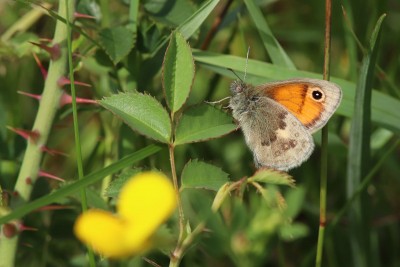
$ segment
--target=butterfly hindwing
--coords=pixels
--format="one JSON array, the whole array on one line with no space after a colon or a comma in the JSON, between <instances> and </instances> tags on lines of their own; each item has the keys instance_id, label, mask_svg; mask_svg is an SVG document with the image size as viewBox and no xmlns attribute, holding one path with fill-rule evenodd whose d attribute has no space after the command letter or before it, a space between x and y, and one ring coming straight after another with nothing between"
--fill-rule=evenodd
<instances>
[{"instance_id":1,"label":"butterfly hindwing","mask_svg":"<svg viewBox=\"0 0 400 267\"><path fill-rule=\"evenodd\" d=\"M299 165L304 161L308 159L312 152L314 147L312 136L296 117L272 100L267 97L259 97L255 104L257 108L254 112L247 112L239 122L246 139L247 144L253 153L257 167L263 166L286 171Z\"/></svg>"}]
</instances>

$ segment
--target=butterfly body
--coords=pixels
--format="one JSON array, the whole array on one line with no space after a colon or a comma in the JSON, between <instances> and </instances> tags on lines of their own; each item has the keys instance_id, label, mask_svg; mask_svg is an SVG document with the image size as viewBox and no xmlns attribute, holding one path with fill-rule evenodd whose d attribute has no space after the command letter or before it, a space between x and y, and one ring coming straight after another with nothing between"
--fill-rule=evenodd
<instances>
[{"instance_id":1,"label":"butterfly body","mask_svg":"<svg viewBox=\"0 0 400 267\"><path fill-rule=\"evenodd\" d=\"M246 142L253 153L256 167L267 167L286 171L298 166L309 158L314 148L314 144L311 134L323 127L339 105L342 95L341 90L336 84L322 80L302 78L263 84L255 87L240 81L232 82L230 89L232 94L230 105L234 117L238 122L245 136Z\"/></svg>"}]
</instances>

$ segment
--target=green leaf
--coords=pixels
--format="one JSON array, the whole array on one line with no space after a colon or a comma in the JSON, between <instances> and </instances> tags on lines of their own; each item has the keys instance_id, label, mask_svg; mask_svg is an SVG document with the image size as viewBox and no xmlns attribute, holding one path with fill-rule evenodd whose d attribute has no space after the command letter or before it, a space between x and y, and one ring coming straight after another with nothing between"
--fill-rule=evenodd
<instances>
[{"instance_id":1,"label":"green leaf","mask_svg":"<svg viewBox=\"0 0 400 267\"><path fill-rule=\"evenodd\" d=\"M223 184L229 181L228 174L223 171L219 168L213 165L203 162L197 160L193 160L188 162L185 166L182 172L182 181L181 190L187 188L197 188L213 190L218 191Z\"/></svg>"},{"instance_id":2,"label":"green leaf","mask_svg":"<svg viewBox=\"0 0 400 267\"><path fill-rule=\"evenodd\" d=\"M110 97L105 98L99 102L101 105L121 118L126 124L139 133L164 143L169 143L171 135L171 123L168 114L159 102L152 97L151 96L139 93L127 93L123 94L116 94Z\"/></svg>"},{"instance_id":3,"label":"green leaf","mask_svg":"<svg viewBox=\"0 0 400 267\"><path fill-rule=\"evenodd\" d=\"M180 109L186 101L189 95L194 78L195 68L190 46L188 44L183 36L178 32L174 32L171 36L169 45L166 51L163 66L163 71L162 75L163 79L163 87L166 101L171 111L174 113Z\"/></svg>"},{"instance_id":4,"label":"green leaf","mask_svg":"<svg viewBox=\"0 0 400 267\"><path fill-rule=\"evenodd\" d=\"M298 223L294 223L292 224L284 224L280 229L279 233L281 238L286 241L292 241L300 238L305 237L309 234L309 229L306 224Z\"/></svg>"},{"instance_id":5,"label":"green leaf","mask_svg":"<svg viewBox=\"0 0 400 267\"><path fill-rule=\"evenodd\" d=\"M352 199L353 194L357 191L361 184L363 179L371 169L370 148L371 122L371 104L373 80L377 58L381 26L382 22L386 15L382 15L379 19L376 25L370 41L369 49L363 58L356 90L353 118L350 133L347 170L347 195L348 199ZM370 228L364 226L369 219L367 214L369 213L368 206L363 202L365 195L353 201L349 214L350 228L352 232L351 241L355 246L352 246L353 260L356 266L367 266L371 259L371 255L366 252L370 250L371 244L369 237Z\"/></svg>"},{"instance_id":6,"label":"green leaf","mask_svg":"<svg viewBox=\"0 0 400 267\"><path fill-rule=\"evenodd\" d=\"M370 165L370 145L371 123L371 102L373 81L375 66L377 58L380 28L382 22L385 16L384 14L378 21L370 41L370 48L364 57L362 63L356 90L355 101L352 124L350 134L349 151L348 178L351 179L351 186L348 192L353 192L357 187L363 177L369 169Z\"/></svg>"},{"instance_id":7,"label":"green leaf","mask_svg":"<svg viewBox=\"0 0 400 267\"><path fill-rule=\"evenodd\" d=\"M187 40L197 31L209 15L214 9L215 7L219 2L219 0L210 0L204 3L200 8L181 24L176 28L176 31L179 31L184 37ZM152 54L154 55L158 50L163 48L166 43L167 39L164 40L166 41L162 41Z\"/></svg>"},{"instance_id":8,"label":"green leaf","mask_svg":"<svg viewBox=\"0 0 400 267\"><path fill-rule=\"evenodd\" d=\"M247 182L258 182L271 184L282 185L287 185L293 187L295 186L295 182L291 176L285 172L280 171L266 168L261 168L255 172L255 174L247 179Z\"/></svg>"},{"instance_id":9,"label":"green leaf","mask_svg":"<svg viewBox=\"0 0 400 267\"><path fill-rule=\"evenodd\" d=\"M297 216L300 212L304 204L305 197L306 195L306 191L304 187L302 186L298 186L300 187L297 187L292 190L288 190L288 191L285 195L285 199L287 204L287 208L285 210L285 215L289 217L289 218L293 218Z\"/></svg>"},{"instance_id":10,"label":"green leaf","mask_svg":"<svg viewBox=\"0 0 400 267\"><path fill-rule=\"evenodd\" d=\"M202 141L218 137L229 133L236 129L236 125L232 123L232 117L218 109L208 104L202 104L197 106L192 107L185 111L178 123L176 130L175 145Z\"/></svg>"},{"instance_id":11,"label":"green leaf","mask_svg":"<svg viewBox=\"0 0 400 267\"><path fill-rule=\"evenodd\" d=\"M145 0L143 6L145 11L151 15L155 20L164 24L170 27L176 27L185 21L190 15L194 13L195 9L192 1L182 0Z\"/></svg>"},{"instance_id":12,"label":"green leaf","mask_svg":"<svg viewBox=\"0 0 400 267\"><path fill-rule=\"evenodd\" d=\"M161 150L161 146L150 145L121 159L105 168L90 174L77 181L62 188L50 194L34 200L21 206L16 208L10 213L4 216L0 217L0 225L15 219L21 218L23 216L39 208L49 204L74 193L81 189L86 187L102 179L107 176L112 174L141 160Z\"/></svg>"},{"instance_id":13,"label":"green leaf","mask_svg":"<svg viewBox=\"0 0 400 267\"><path fill-rule=\"evenodd\" d=\"M121 188L125 183L128 180L133 176L137 174L143 170L140 168L136 168L134 169L130 169L125 171L119 175L116 179L112 181L106 191L105 195L108 197L114 197L114 198L118 196Z\"/></svg>"},{"instance_id":14,"label":"green leaf","mask_svg":"<svg viewBox=\"0 0 400 267\"><path fill-rule=\"evenodd\" d=\"M202 6L191 16L182 24L177 28L177 31L181 32L185 39L189 39L197 29L201 28L200 27L208 16L219 2L219 0L209 0Z\"/></svg>"},{"instance_id":15,"label":"green leaf","mask_svg":"<svg viewBox=\"0 0 400 267\"><path fill-rule=\"evenodd\" d=\"M246 82L250 83L254 85L272 81L289 79L296 77L304 77L322 79L322 74L296 70L292 70L256 60L249 60L248 63ZM400 106L400 101L390 96L377 91L372 91L372 121L376 124L396 132L400 134L400 113L397 108ZM240 57L207 52L197 50L193 50L193 54L198 64L213 71L234 79L238 78L226 69L231 68L242 78L246 63L246 59ZM354 109L355 83L339 78L331 77L331 81L336 83L342 88L343 94L343 99L336 113L352 118ZM227 87L227 92L230 90Z\"/></svg>"},{"instance_id":16,"label":"green leaf","mask_svg":"<svg viewBox=\"0 0 400 267\"><path fill-rule=\"evenodd\" d=\"M135 40L135 36L133 32L128 29L124 27L120 26L121 27L109 28L103 29L99 34L99 42L106 53L110 58L114 64L116 64L129 54L134 45Z\"/></svg>"},{"instance_id":17,"label":"green leaf","mask_svg":"<svg viewBox=\"0 0 400 267\"><path fill-rule=\"evenodd\" d=\"M271 59L273 64L290 69L296 69L294 64L286 53L281 46L272 33L270 28L267 23L259 7L258 8L253 0L244 0L245 3L250 15L254 22L258 32L269 55Z\"/></svg>"},{"instance_id":18,"label":"green leaf","mask_svg":"<svg viewBox=\"0 0 400 267\"><path fill-rule=\"evenodd\" d=\"M93 208L105 210L109 210L109 206L108 206L106 201L101 197L98 191L92 188L86 188L85 191L87 202L88 207ZM81 192L79 191L73 194L74 197L79 200L79 202L83 201L82 198Z\"/></svg>"}]
</instances>

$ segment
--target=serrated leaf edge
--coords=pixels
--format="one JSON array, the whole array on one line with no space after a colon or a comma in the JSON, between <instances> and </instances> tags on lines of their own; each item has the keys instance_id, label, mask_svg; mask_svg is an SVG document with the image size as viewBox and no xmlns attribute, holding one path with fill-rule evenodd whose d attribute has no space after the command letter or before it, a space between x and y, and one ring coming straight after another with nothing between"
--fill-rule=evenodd
<instances>
[{"instance_id":1,"label":"serrated leaf edge","mask_svg":"<svg viewBox=\"0 0 400 267\"><path fill-rule=\"evenodd\" d=\"M172 112L173 113L175 113L181 109L186 103L189 97L192 90L195 77L195 73L196 69L195 62L192 51L192 49L187 41L185 42L189 49L192 56L191 59L193 67L193 72L191 84L187 95L181 106L176 111L172 108L167 100L167 96L164 79L164 68L165 64L166 56L171 44L171 40L168 46L165 53L162 65L162 86L165 99L168 107ZM178 34L183 37L184 40L186 40L182 34L182 33L178 31L175 31L171 33L170 41L171 39L172 41L172 37L175 32L178 36Z\"/></svg>"},{"instance_id":2,"label":"serrated leaf edge","mask_svg":"<svg viewBox=\"0 0 400 267\"><path fill-rule=\"evenodd\" d=\"M285 179L289 182L288 185L293 188L296 187L296 182L291 175L290 175L286 172L274 169L272 169L267 167L263 167L258 169L257 169L252 176L248 178L248 181L252 181L252 177L256 176L259 173L265 170L281 175L283 175L284 179Z\"/></svg>"},{"instance_id":3,"label":"serrated leaf edge","mask_svg":"<svg viewBox=\"0 0 400 267\"><path fill-rule=\"evenodd\" d=\"M147 138L163 143L169 144L170 142L172 131L172 124L170 120L169 118L169 120L170 128L168 140L159 140L145 134L138 130L133 128L119 115L112 111L107 108L106 109L112 113L117 117L121 119L129 128L141 135L146 137ZM164 110L167 115L168 115L168 113L158 100L152 96L148 94L137 92L126 92L128 93L123 93L113 94L116 95L123 95L138 94L144 96L149 97L155 100L160 107ZM99 101L101 105L101 102L102 100L114 96L112 95L108 97L105 97L100 101ZM162 135L160 134L160 136L164 136Z\"/></svg>"},{"instance_id":4,"label":"serrated leaf edge","mask_svg":"<svg viewBox=\"0 0 400 267\"><path fill-rule=\"evenodd\" d=\"M128 55L135 45L136 36L135 36L134 32L129 29L126 28L127 30L132 33L132 42L130 43L130 47L129 51L118 60L116 61L114 61L113 57L110 55L103 42L101 38L99 38L99 43L102 49L107 55L111 61L112 61L114 65L118 64L122 59ZM99 32L99 36L103 30L109 29L112 30L112 28L104 28ZM120 28L125 28L125 27L120 26L122 27Z\"/></svg>"},{"instance_id":5,"label":"serrated leaf edge","mask_svg":"<svg viewBox=\"0 0 400 267\"><path fill-rule=\"evenodd\" d=\"M174 140L174 145L180 145L194 143L206 141L211 140L225 136L239 129L239 127L237 127L224 134L209 138L205 138L192 141L188 142L182 142L176 143L175 141L177 140ZM176 129L185 113L183 111L182 116L181 116L176 124L175 135L175 139L176 137ZM205 103L201 103L201 104L191 106L186 108L186 110L188 110L204 104ZM205 104L215 109L229 115L229 114L219 109L215 107L216 106ZM216 127L214 127L210 129L214 129ZM206 129L209 130L210 128ZM233 117L232 120L233 121ZM231 123L233 124L235 123ZM219 126L221 126L220 124Z\"/></svg>"},{"instance_id":6,"label":"serrated leaf edge","mask_svg":"<svg viewBox=\"0 0 400 267\"><path fill-rule=\"evenodd\" d=\"M181 173L182 180L183 182L183 175L186 168L189 164L194 163L203 163L205 164L215 166L213 167L218 168L227 175L228 181L224 183L232 182L231 181L229 178L229 174L222 170L222 168L198 159L197 158L195 159L190 159L184 166L182 170L182 175ZM186 186L182 183L180 188L179 191L181 191L185 189L202 189L206 190L213 191L217 192L218 190L213 189L202 186L189 186L191 187Z\"/></svg>"}]
</instances>

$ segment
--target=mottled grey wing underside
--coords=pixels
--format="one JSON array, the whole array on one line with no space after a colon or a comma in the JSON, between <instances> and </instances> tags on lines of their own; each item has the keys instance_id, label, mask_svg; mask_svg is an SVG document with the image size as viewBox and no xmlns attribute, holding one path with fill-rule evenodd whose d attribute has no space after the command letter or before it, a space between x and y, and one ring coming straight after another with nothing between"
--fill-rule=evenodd
<instances>
[{"instance_id":1,"label":"mottled grey wing underside","mask_svg":"<svg viewBox=\"0 0 400 267\"><path fill-rule=\"evenodd\" d=\"M285 171L298 166L303 162L309 158L314 148L314 143L311 135L296 117L274 101L266 97L262 97L257 100L256 110L246 112L239 121L246 138L247 143L254 155L254 159L257 167L263 166Z\"/></svg>"}]
</instances>

